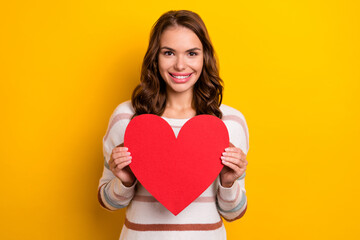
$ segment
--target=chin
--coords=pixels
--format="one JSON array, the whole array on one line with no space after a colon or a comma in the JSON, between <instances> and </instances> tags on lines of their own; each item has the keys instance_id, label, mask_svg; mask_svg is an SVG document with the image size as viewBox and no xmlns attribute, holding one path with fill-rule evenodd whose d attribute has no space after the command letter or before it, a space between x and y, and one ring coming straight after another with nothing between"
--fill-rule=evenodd
<instances>
[{"instance_id":1,"label":"chin","mask_svg":"<svg viewBox=\"0 0 360 240\"><path fill-rule=\"evenodd\" d=\"M170 85L169 87L173 93L174 92L179 93L183 93L188 91L192 91L194 89L191 87L187 87L183 86L185 87L177 86L172 86Z\"/></svg>"}]
</instances>

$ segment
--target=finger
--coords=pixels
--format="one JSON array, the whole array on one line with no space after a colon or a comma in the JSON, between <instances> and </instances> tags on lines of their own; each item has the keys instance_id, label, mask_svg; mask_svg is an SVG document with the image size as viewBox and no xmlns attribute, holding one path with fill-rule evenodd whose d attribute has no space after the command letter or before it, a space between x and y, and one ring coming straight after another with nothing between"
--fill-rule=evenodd
<instances>
[{"instance_id":1,"label":"finger","mask_svg":"<svg viewBox=\"0 0 360 240\"><path fill-rule=\"evenodd\" d=\"M113 165L112 163L112 168L115 169L116 169L117 166L124 163L125 162L131 161L133 159L130 157L126 157L126 158L114 160Z\"/></svg>"},{"instance_id":2,"label":"finger","mask_svg":"<svg viewBox=\"0 0 360 240\"><path fill-rule=\"evenodd\" d=\"M113 153L124 151L128 151L128 148L126 147L116 147L113 149Z\"/></svg>"},{"instance_id":3,"label":"finger","mask_svg":"<svg viewBox=\"0 0 360 240\"><path fill-rule=\"evenodd\" d=\"M119 161L121 161L121 158L125 158L125 159L129 157L130 156L126 156L117 158L113 158L113 156L112 154L110 160L108 164L110 169L115 168L118 163L119 165Z\"/></svg>"},{"instance_id":4,"label":"finger","mask_svg":"<svg viewBox=\"0 0 360 240\"><path fill-rule=\"evenodd\" d=\"M123 162L133 159L132 158L131 156L127 156L125 157L119 158L114 160L114 164L115 166L122 163Z\"/></svg>"},{"instance_id":5,"label":"finger","mask_svg":"<svg viewBox=\"0 0 360 240\"><path fill-rule=\"evenodd\" d=\"M229 161L227 161L223 160L222 162L223 164L231 169L236 172L240 172L241 170L237 165Z\"/></svg>"},{"instance_id":6,"label":"finger","mask_svg":"<svg viewBox=\"0 0 360 240\"><path fill-rule=\"evenodd\" d=\"M241 168L246 168L246 167L248 164L249 163L245 160L241 160L240 164Z\"/></svg>"},{"instance_id":7,"label":"finger","mask_svg":"<svg viewBox=\"0 0 360 240\"><path fill-rule=\"evenodd\" d=\"M241 159L239 158L241 158L241 154L237 152L223 152L223 154L221 155L228 157L233 157Z\"/></svg>"},{"instance_id":8,"label":"finger","mask_svg":"<svg viewBox=\"0 0 360 240\"><path fill-rule=\"evenodd\" d=\"M244 166L248 165L248 161L245 159L247 158L243 159L245 158L241 158L241 162L244 164L246 165Z\"/></svg>"},{"instance_id":9,"label":"finger","mask_svg":"<svg viewBox=\"0 0 360 240\"><path fill-rule=\"evenodd\" d=\"M110 158L110 159L108 163L109 167L113 162L114 160L111 153Z\"/></svg>"},{"instance_id":10,"label":"finger","mask_svg":"<svg viewBox=\"0 0 360 240\"><path fill-rule=\"evenodd\" d=\"M127 152L122 151L122 152L113 153L113 158L115 159L126 156L130 156L131 154L132 153L125 151Z\"/></svg>"},{"instance_id":11,"label":"finger","mask_svg":"<svg viewBox=\"0 0 360 240\"><path fill-rule=\"evenodd\" d=\"M239 152L239 150L235 147L227 147L226 149L225 147L225 152Z\"/></svg>"},{"instance_id":12,"label":"finger","mask_svg":"<svg viewBox=\"0 0 360 240\"><path fill-rule=\"evenodd\" d=\"M233 148L229 149L231 148L228 148L224 150L228 150L224 152L227 152L225 153L230 152L228 153L233 152L235 152L240 154L241 158L242 159L246 159L246 155L247 156L240 148L235 148L235 149Z\"/></svg>"},{"instance_id":13,"label":"finger","mask_svg":"<svg viewBox=\"0 0 360 240\"><path fill-rule=\"evenodd\" d=\"M131 160L127 160L129 161L122 162L122 163L117 165L114 169L116 171L122 170L124 167L128 166L131 162Z\"/></svg>"},{"instance_id":14,"label":"finger","mask_svg":"<svg viewBox=\"0 0 360 240\"><path fill-rule=\"evenodd\" d=\"M239 166L237 167L242 168L246 166L245 162L244 162L237 158L231 157L221 157L222 160L233 163L233 164Z\"/></svg>"},{"instance_id":15,"label":"finger","mask_svg":"<svg viewBox=\"0 0 360 240\"><path fill-rule=\"evenodd\" d=\"M242 152L241 148L233 146L230 146L225 149L226 150L236 152L243 153L243 150Z\"/></svg>"}]
</instances>

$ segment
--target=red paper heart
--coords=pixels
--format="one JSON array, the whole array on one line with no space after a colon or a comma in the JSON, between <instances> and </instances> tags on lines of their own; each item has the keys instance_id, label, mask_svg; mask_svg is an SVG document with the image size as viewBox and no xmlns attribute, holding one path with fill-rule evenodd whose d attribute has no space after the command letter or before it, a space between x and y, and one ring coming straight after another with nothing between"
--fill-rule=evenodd
<instances>
[{"instance_id":1,"label":"red paper heart","mask_svg":"<svg viewBox=\"0 0 360 240\"><path fill-rule=\"evenodd\" d=\"M229 135L226 126L219 118L209 115L199 115L190 119L184 124L176 139L173 129L165 120L158 116L150 114L144 114L135 117L131 120L126 129L124 139L124 146L128 147L129 151L132 156L132 163L129 165L139 182L161 203L171 212L175 215L179 213L204 192L209 187L219 174L223 166L220 158L225 148L229 146Z\"/></svg>"}]
</instances>

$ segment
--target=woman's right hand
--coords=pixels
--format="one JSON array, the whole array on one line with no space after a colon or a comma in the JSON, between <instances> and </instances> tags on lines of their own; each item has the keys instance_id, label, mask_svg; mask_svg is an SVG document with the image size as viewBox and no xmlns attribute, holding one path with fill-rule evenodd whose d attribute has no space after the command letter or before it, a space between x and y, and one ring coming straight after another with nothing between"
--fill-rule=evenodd
<instances>
[{"instance_id":1,"label":"woman's right hand","mask_svg":"<svg viewBox=\"0 0 360 240\"><path fill-rule=\"evenodd\" d=\"M122 146L124 145L122 144L119 146L115 147L112 151L109 162L109 167L112 172L116 177L120 179L124 186L129 187L133 185L136 179L135 175L133 173L128 165L131 163L131 159L132 159L130 152L128 152L128 148Z\"/></svg>"}]
</instances>

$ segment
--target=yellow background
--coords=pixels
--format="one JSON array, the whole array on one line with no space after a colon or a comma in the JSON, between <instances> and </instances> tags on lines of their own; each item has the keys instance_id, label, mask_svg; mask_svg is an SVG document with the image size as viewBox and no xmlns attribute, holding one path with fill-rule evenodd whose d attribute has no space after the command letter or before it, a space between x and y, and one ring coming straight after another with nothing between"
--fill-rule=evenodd
<instances>
[{"instance_id":1,"label":"yellow background","mask_svg":"<svg viewBox=\"0 0 360 240\"><path fill-rule=\"evenodd\" d=\"M102 209L97 201L97 185L103 169L102 142L111 113L119 103L129 99L133 89L138 83L141 63L146 50L151 27L161 14L169 10L189 9L197 12L205 21L220 61L220 73L225 82L224 103L236 108L246 116L250 134L250 146L246 184L248 199L248 211L242 219L226 224L228 239L359 239L360 191L359 171L360 101L360 9L358 1L327 0L285 1L193 1L64 1L18 1L2 1L0 8L0 94L1 166L0 239L118 239L123 221L124 209L112 213Z\"/></svg>"}]
</instances>

